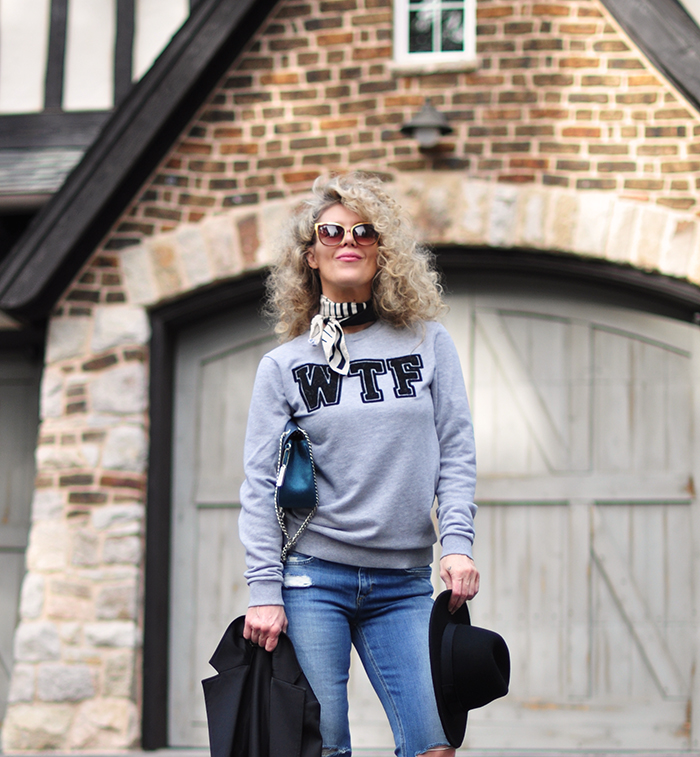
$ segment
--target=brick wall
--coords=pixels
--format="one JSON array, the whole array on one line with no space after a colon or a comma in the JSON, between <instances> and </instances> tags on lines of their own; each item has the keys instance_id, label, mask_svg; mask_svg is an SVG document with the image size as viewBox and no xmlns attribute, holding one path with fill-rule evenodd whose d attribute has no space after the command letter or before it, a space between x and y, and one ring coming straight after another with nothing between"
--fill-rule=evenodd
<instances>
[{"instance_id":1,"label":"brick wall","mask_svg":"<svg viewBox=\"0 0 700 757\"><path fill-rule=\"evenodd\" d=\"M471 177L499 182L525 183L614 192L638 200L686 210L696 207L695 191L700 162L700 122L697 115L636 50L598 0L565 0L545 4L520 0L477 0L477 68L472 71L415 76L391 73L392 12L390 0L283 0L247 51L229 70L185 133L111 233L66 302L70 312L81 313L92 303L121 301L117 251L155 234L227 209L284 197L307 189L318 173L356 168L390 172L427 170L460 171ZM455 131L433 151L421 151L413 140L403 137L398 129L415 114L427 96L449 119Z\"/></svg>"}]
</instances>

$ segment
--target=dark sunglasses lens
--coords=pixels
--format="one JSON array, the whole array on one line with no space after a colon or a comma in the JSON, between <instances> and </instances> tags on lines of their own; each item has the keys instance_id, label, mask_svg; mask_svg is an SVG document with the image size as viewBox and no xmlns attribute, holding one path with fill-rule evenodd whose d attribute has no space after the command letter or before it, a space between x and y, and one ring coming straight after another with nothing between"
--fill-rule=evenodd
<instances>
[{"instance_id":1,"label":"dark sunglasses lens","mask_svg":"<svg viewBox=\"0 0 700 757\"><path fill-rule=\"evenodd\" d=\"M320 241L324 244L337 245L343 238L345 234L344 228L335 224L323 224L318 227L318 233Z\"/></svg>"},{"instance_id":2,"label":"dark sunglasses lens","mask_svg":"<svg viewBox=\"0 0 700 757\"><path fill-rule=\"evenodd\" d=\"M361 224L354 227L353 234L355 239L358 244L367 246L375 243L378 238L378 234L375 229L371 224Z\"/></svg>"}]
</instances>

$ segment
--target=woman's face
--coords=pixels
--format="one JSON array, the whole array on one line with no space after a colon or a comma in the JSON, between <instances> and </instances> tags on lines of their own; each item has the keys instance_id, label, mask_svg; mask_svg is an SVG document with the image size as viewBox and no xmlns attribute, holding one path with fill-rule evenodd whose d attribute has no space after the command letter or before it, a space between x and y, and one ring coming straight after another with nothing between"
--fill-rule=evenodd
<instances>
[{"instance_id":1,"label":"woman's face","mask_svg":"<svg viewBox=\"0 0 700 757\"><path fill-rule=\"evenodd\" d=\"M358 245L350 230L354 225L367 221L359 215L338 203L325 210L319 218L318 223L335 223L345 227L346 233L340 244L336 247L326 246L319 241L317 234L315 241L307 253L307 262L312 269L318 270L323 294L334 302L364 302L371 299L372 289L372 281L378 269L377 259L378 241L370 245Z\"/></svg>"}]
</instances>

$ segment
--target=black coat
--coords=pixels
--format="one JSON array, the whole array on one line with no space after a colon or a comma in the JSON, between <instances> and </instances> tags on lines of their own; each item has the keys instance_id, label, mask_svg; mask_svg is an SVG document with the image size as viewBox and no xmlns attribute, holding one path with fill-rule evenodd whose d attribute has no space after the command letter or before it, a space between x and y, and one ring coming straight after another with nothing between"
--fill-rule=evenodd
<instances>
[{"instance_id":1,"label":"black coat","mask_svg":"<svg viewBox=\"0 0 700 757\"><path fill-rule=\"evenodd\" d=\"M271 653L243 639L244 617L239 617L229 625L210 661L219 674L202 681L207 712L211 757L321 757L322 741L319 728L320 706L298 663L291 640L284 634L280 635L276 649Z\"/></svg>"}]
</instances>

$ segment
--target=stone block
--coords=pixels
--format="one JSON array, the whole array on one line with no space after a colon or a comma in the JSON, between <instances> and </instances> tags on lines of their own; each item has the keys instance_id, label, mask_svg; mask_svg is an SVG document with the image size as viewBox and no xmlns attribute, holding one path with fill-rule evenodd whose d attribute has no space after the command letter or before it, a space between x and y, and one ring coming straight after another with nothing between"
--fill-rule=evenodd
<instances>
[{"instance_id":1,"label":"stone block","mask_svg":"<svg viewBox=\"0 0 700 757\"><path fill-rule=\"evenodd\" d=\"M29 542L27 550L27 566L30 571L41 572L47 572L61 570L66 567L66 556L67 536L65 524L61 521L52 520L50 521L35 521L30 533Z\"/></svg>"},{"instance_id":2,"label":"stone block","mask_svg":"<svg viewBox=\"0 0 700 757\"><path fill-rule=\"evenodd\" d=\"M86 450L85 448L93 445L67 445L53 444L47 445L45 444L38 447L36 453L36 459L39 470L45 470L49 471L69 469L70 468L90 468L94 466L94 462L91 466L91 458L94 459L94 455L90 455L90 449L87 450L88 455L85 454Z\"/></svg>"},{"instance_id":3,"label":"stone block","mask_svg":"<svg viewBox=\"0 0 700 757\"><path fill-rule=\"evenodd\" d=\"M20 662L36 662L57 660L60 656L61 646L57 627L54 623L46 621L38 621L36 622L21 622L15 631L14 646L14 659Z\"/></svg>"},{"instance_id":4,"label":"stone block","mask_svg":"<svg viewBox=\"0 0 700 757\"><path fill-rule=\"evenodd\" d=\"M175 234L177 245L176 249L180 262L180 267L184 272L188 286L193 288L210 282L214 279L214 275L207 252L207 240L199 226L186 225L179 228Z\"/></svg>"},{"instance_id":5,"label":"stone block","mask_svg":"<svg viewBox=\"0 0 700 757\"><path fill-rule=\"evenodd\" d=\"M87 530L82 529L76 532L73 536L72 543L71 564L79 566L96 566L99 562L99 541L97 535Z\"/></svg>"},{"instance_id":6,"label":"stone block","mask_svg":"<svg viewBox=\"0 0 700 757\"><path fill-rule=\"evenodd\" d=\"M93 672L88 665L44 664L39 667L37 679L37 693L40 700L46 702L75 702L94 697L95 693L94 676Z\"/></svg>"},{"instance_id":7,"label":"stone block","mask_svg":"<svg viewBox=\"0 0 700 757\"><path fill-rule=\"evenodd\" d=\"M614 202L614 197L608 194L596 193L582 194L579 199L579 208L576 220L576 227L573 242L573 247L576 252L594 256L603 257L607 241Z\"/></svg>"},{"instance_id":8,"label":"stone block","mask_svg":"<svg viewBox=\"0 0 700 757\"><path fill-rule=\"evenodd\" d=\"M99 530L111 530L118 529L121 535L133 535L141 533L143 520L145 516L145 507L139 503L118 505L109 505L93 510L92 517L93 526Z\"/></svg>"},{"instance_id":9,"label":"stone block","mask_svg":"<svg viewBox=\"0 0 700 757\"><path fill-rule=\"evenodd\" d=\"M90 317L53 317L49 324L46 349L46 360L48 364L80 356L86 353L92 322Z\"/></svg>"},{"instance_id":10,"label":"stone block","mask_svg":"<svg viewBox=\"0 0 700 757\"><path fill-rule=\"evenodd\" d=\"M152 266L159 299L167 298L183 290L184 286L183 277L179 269L179 260L176 250L175 234L170 233L145 241L144 245L147 249L152 261Z\"/></svg>"},{"instance_id":11,"label":"stone block","mask_svg":"<svg viewBox=\"0 0 700 757\"><path fill-rule=\"evenodd\" d=\"M672 232L667 246L663 253L661 264L661 268L664 273L681 277L687 276L694 253L698 245L698 225L695 219L680 217L672 221Z\"/></svg>"},{"instance_id":12,"label":"stone block","mask_svg":"<svg viewBox=\"0 0 700 757\"><path fill-rule=\"evenodd\" d=\"M647 270L659 269L661 250L671 231L668 212L654 208L645 207L640 211L639 226L639 234L636 239L636 244L633 253L633 263Z\"/></svg>"},{"instance_id":13,"label":"stone block","mask_svg":"<svg viewBox=\"0 0 700 757\"><path fill-rule=\"evenodd\" d=\"M52 619L79 620L91 620L93 616L92 599L92 592L88 585L71 581L61 580L55 580L50 583L46 598L46 612L48 617Z\"/></svg>"},{"instance_id":14,"label":"stone block","mask_svg":"<svg viewBox=\"0 0 700 757\"><path fill-rule=\"evenodd\" d=\"M88 645L96 647L133 648L140 645L140 634L134 622L116 620L91 623L84 625L85 640Z\"/></svg>"},{"instance_id":15,"label":"stone block","mask_svg":"<svg viewBox=\"0 0 700 757\"><path fill-rule=\"evenodd\" d=\"M103 699L99 698L84 702L78 708L68 741L70 749L108 750L133 748L138 743L138 713L135 704L129 700L116 698Z\"/></svg>"},{"instance_id":16,"label":"stone block","mask_svg":"<svg viewBox=\"0 0 700 757\"><path fill-rule=\"evenodd\" d=\"M97 307L94 312L94 328L91 343L91 349L93 353L99 353L123 345L143 345L148 342L150 335L150 325L145 308L133 305L113 305Z\"/></svg>"},{"instance_id":17,"label":"stone block","mask_svg":"<svg viewBox=\"0 0 700 757\"><path fill-rule=\"evenodd\" d=\"M157 301L159 297L150 253L146 245L142 244L123 249L120 254L124 286L129 302L136 305L147 305Z\"/></svg>"},{"instance_id":18,"label":"stone block","mask_svg":"<svg viewBox=\"0 0 700 757\"><path fill-rule=\"evenodd\" d=\"M518 231L516 245L541 249L545 244L545 231L549 197L547 193L539 191L522 191L522 199L519 203Z\"/></svg>"},{"instance_id":19,"label":"stone block","mask_svg":"<svg viewBox=\"0 0 700 757\"><path fill-rule=\"evenodd\" d=\"M103 450L102 464L104 468L115 470L124 470L142 473L145 469L148 448L146 435L142 426L126 425L114 427L108 431Z\"/></svg>"},{"instance_id":20,"label":"stone block","mask_svg":"<svg viewBox=\"0 0 700 757\"><path fill-rule=\"evenodd\" d=\"M568 250L572 248L578 213L578 198L574 195L567 193L561 193L554 191L552 214L552 222L548 229L547 247L559 250Z\"/></svg>"},{"instance_id":21,"label":"stone block","mask_svg":"<svg viewBox=\"0 0 700 757\"><path fill-rule=\"evenodd\" d=\"M117 697L129 699L133 697L134 683L134 666L135 664L134 655L130 653L118 653L106 658L104 665L103 692L104 697Z\"/></svg>"},{"instance_id":22,"label":"stone block","mask_svg":"<svg viewBox=\"0 0 700 757\"><path fill-rule=\"evenodd\" d=\"M203 223L202 232L205 238L211 267L215 278L222 278L240 273L243 267L237 237L234 233L234 225L230 214L215 216Z\"/></svg>"},{"instance_id":23,"label":"stone block","mask_svg":"<svg viewBox=\"0 0 700 757\"><path fill-rule=\"evenodd\" d=\"M12 703L23 702L32 702L34 698L35 688L35 665L16 664L13 669L8 696L8 702Z\"/></svg>"},{"instance_id":24,"label":"stone block","mask_svg":"<svg viewBox=\"0 0 700 757\"><path fill-rule=\"evenodd\" d=\"M27 573L24 578L22 585L20 601L20 617L26 620L40 618L44 604L45 579L40 575L33 573Z\"/></svg>"},{"instance_id":25,"label":"stone block","mask_svg":"<svg viewBox=\"0 0 700 757\"><path fill-rule=\"evenodd\" d=\"M120 414L131 414L144 412L147 406L147 377L145 367L140 363L131 363L108 370L96 377L89 387L92 400L92 407L95 412Z\"/></svg>"},{"instance_id":26,"label":"stone block","mask_svg":"<svg viewBox=\"0 0 700 757\"><path fill-rule=\"evenodd\" d=\"M103 550L103 562L110 564L139 564L141 560L142 546L140 537L136 536L116 536L105 539Z\"/></svg>"},{"instance_id":27,"label":"stone block","mask_svg":"<svg viewBox=\"0 0 700 757\"><path fill-rule=\"evenodd\" d=\"M62 492L56 489L37 489L34 493L32 503L32 520L38 521L47 520L55 520L61 518L63 514L64 497Z\"/></svg>"},{"instance_id":28,"label":"stone block","mask_svg":"<svg viewBox=\"0 0 700 757\"><path fill-rule=\"evenodd\" d=\"M67 736L73 721L74 706L61 704L38 704L15 704L8 707L3 729L3 751L8 753L14 751L38 752L44 750L54 750L65 749L67 745Z\"/></svg>"},{"instance_id":29,"label":"stone block","mask_svg":"<svg viewBox=\"0 0 700 757\"><path fill-rule=\"evenodd\" d=\"M63 397L64 379L63 375L59 370L46 367L41 381L40 398L40 416L42 419L62 417L64 412L63 403Z\"/></svg>"},{"instance_id":30,"label":"stone block","mask_svg":"<svg viewBox=\"0 0 700 757\"><path fill-rule=\"evenodd\" d=\"M136 588L133 584L123 586L113 586L103 588L98 594L95 606L95 613L98 620L135 620L137 613L137 603Z\"/></svg>"},{"instance_id":31,"label":"stone block","mask_svg":"<svg viewBox=\"0 0 700 757\"><path fill-rule=\"evenodd\" d=\"M461 185L461 204L458 224L461 230L459 234L459 241L472 244L486 242L486 233L489 214L488 212L491 188L486 182L468 181L463 181Z\"/></svg>"},{"instance_id":32,"label":"stone block","mask_svg":"<svg viewBox=\"0 0 700 757\"><path fill-rule=\"evenodd\" d=\"M488 223L487 240L489 245L497 247L510 246L514 240L517 224L517 211L518 189L507 185L497 185L493 191Z\"/></svg>"},{"instance_id":33,"label":"stone block","mask_svg":"<svg viewBox=\"0 0 700 757\"><path fill-rule=\"evenodd\" d=\"M257 261L259 265L271 265L277 257L277 240L281 229L285 227L287 221L294 207L287 201L264 204L261 208L261 220L260 224L261 236L261 243L257 255Z\"/></svg>"},{"instance_id":34,"label":"stone block","mask_svg":"<svg viewBox=\"0 0 700 757\"><path fill-rule=\"evenodd\" d=\"M617 262L628 263L632 260L634 241L637 231L637 220L642 206L638 203L618 200L614 203L605 253L605 257L609 260Z\"/></svg>"}]
</instances>

